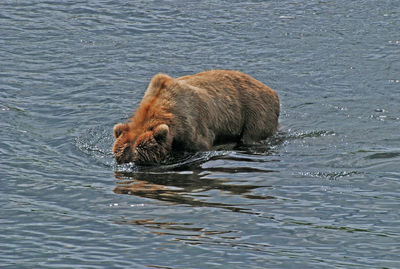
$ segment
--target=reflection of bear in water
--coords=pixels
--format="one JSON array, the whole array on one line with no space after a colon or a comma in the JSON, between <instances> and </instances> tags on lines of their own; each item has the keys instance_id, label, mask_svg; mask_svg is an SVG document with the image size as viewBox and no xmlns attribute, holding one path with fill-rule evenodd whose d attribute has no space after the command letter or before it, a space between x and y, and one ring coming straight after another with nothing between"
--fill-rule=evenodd
<instances>
[{"instance_id":1,"label":"reflection of bear in water","mask_svg":"<svg viewBox=\"0 0 400 269\"><path fill-rule=\"evenodd\" d=\"M113 150L117 163L135 162L140 165L159 164L172 151L178 150L193 151L209 150L218 143L233 142L248 144L264 139L271 135L277 130L279 113L280 109L278 96L272 89L248 75L237 71L219 70L212 70L193 75L186 76L174 79L164 74L158 74L153 77L137 110L128 123L114 125L114 132L115 141Z\"/></svg>"}]
</instances>

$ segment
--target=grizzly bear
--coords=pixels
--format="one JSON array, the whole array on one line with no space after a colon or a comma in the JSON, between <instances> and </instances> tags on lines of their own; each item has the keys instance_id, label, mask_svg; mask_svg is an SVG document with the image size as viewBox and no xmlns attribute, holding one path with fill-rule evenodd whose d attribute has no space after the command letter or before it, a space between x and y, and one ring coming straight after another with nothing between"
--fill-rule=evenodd
<instances>
[{"instance_id":1,"label":"grizzly bear","mask_svg":"<svg viewBox=\"0 0 400 269\"><path fill-rule=\"evenodd\" d=\"M266 138L274 134L277 130L280 107L278 96L274 90L248 75L237 71L223 70L211 70L174 79L164 74L158 74L153 77L135 114L130 118L129 122L115 125L113 130L116 141L113 146L113 153L118 164L130 162L134 162L139 165L155 165L163 161L171 152L180 151L203 151L210 150L215 145L230 142L241 144L249 144Z\"/></svg>"}]
</instances>

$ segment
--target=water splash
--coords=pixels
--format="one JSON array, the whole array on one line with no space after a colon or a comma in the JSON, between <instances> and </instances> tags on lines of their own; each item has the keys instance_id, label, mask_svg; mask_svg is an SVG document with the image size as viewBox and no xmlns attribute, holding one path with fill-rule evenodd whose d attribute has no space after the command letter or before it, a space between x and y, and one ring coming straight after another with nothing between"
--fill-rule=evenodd
<instances>
[{"instance_id":1,"label":"water splash","mask_svg":"<svg viewBox=\"0 0 400 269\"><path fill-rule=\"evenodd\" d=\"M112 166L114 161L113 160L113 156L111 151L113 139L108 129L102 126L98 126L86 130L83 134L79 136L74 139L75 145L79 150L91 158L107 166Z\"/></svg>"}]
</instances>

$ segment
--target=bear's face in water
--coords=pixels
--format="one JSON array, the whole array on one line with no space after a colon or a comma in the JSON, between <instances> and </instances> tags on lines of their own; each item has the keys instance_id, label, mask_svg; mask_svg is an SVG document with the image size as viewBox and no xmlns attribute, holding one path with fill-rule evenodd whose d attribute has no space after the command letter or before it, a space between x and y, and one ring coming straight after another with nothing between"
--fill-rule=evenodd
<instances>
[{"instance_id":1,"label":"bear's face in water","mask_svg":"<svg viewBox=\"0 0 400 269\"><path fill-rule=\"evenodd\" d=\"M116 140L113 147L115 158L118 164L133 162L139 165L153 165L158 164L165 159L170 149L170 140L169 127L165 124L161 124L150 130L143 132L135 138L134 134L130 129L129 124L118 124L114 126L114 136Z\"/></svg>"}]
</instances>

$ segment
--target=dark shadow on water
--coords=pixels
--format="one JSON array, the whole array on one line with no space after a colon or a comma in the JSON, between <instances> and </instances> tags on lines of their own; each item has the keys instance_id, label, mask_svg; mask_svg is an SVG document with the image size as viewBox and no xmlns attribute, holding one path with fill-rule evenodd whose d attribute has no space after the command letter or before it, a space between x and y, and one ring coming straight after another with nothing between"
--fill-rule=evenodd
<instances>
[{"instance_id":1,"label":"dark shadow on water","mask_svg":"<svg viewBox=\"0 0 400 269\"><path fill-rule=\"evenodd\" d=\"M227 182L227 179L206 178L204 174L195 172L191 173L187 172L180 173L176 172L143 173L139 172L115 172L115 176L117 180L114 192L118 194L126 194L178 204L184 204L199 207L215 207L230 210L236 212L251 213L250 210L236 204L231 204L223 202L212 202L207 200L212 199L207 193L207 191L214 190L218 190L231 195L238 195L250 199L272 199L275 197L267 196L260 196L252 195L251 191L257 188L269 186L251 185L252 184L238 185Z\"/></svg>"}]
</instances>

